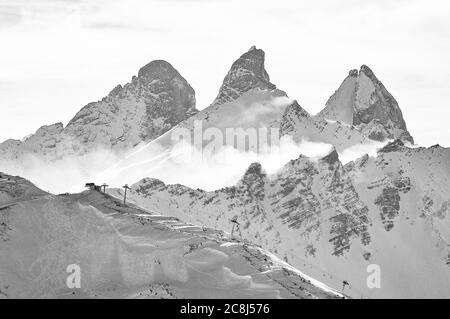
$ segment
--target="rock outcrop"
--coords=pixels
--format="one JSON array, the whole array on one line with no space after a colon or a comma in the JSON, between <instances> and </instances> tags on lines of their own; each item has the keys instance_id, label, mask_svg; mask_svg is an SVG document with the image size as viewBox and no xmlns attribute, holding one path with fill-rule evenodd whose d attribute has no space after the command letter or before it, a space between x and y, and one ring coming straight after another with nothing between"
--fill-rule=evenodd
<instances>
[{"instance_id":1,"label":"rock outcrop","mask_svg":"<svg viewBox=\"0 0 450 319\"><path fill-rule=\"evenodd\" d=\"M401 111L395 98L389 93L385 87L368 66L364 65L358 70L351 70L339 88L328 100L324 109L318 115L319 118L343 122L357 127L370 138L374 140L383 141L387 139L401 139L413 143L413 139L408 131Z\"/></svg>"}]
</instances>

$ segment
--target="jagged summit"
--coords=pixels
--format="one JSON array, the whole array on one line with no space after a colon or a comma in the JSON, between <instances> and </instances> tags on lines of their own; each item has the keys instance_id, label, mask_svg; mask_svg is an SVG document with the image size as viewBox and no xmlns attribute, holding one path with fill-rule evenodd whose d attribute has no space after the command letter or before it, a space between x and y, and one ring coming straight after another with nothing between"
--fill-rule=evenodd
<instances>
[{"instance_id":1,"label":"jagged summit","mask_svg":"<svg viewBox=\"0 0 450 319\"><path fill-rule=\"evenodd\" d=\"M359 73L357 69L353 69L349 71L349 76L353 77L357 77Z\"/></svg>"},{"instance_id":2,"label":"jagged summit","mask_svg":"<svg viewBox=\"0 0 450 319\"><path fill-rule=\"evenodd\" d=\"M337 162L339 162L339 156L337 151L335 147L332 147L328 154L321 158L321 161L325 162L331 165Z\"/></svg>"},{"instance_id":3,"label":"jagged summit","mask_svg":"<svg viewBox=\"0 0 450 319\"><path fill-rule=\"evenodd\" d=\"M177 70L168 62L164 60L154 60L141 68L138 73L138 77L146 77L162 79L169 79L177 76L181 77Z\"/></svg>"},{"instance_id":4,"label":"jagged summit","mask_svg":"<svg viewBox=\"0 0 450 319\"><path fill-rule=\"evenodd\" d=\"M353 69L349 71L349 76L356 77L363 73L370 78L374 76L374 74L373 72L367 65L363 64L358 71L358 69Z\"/></svg>"},{"instance_id":5,"label":"jagged summit","mask_svg":"<svg viewBox=\"0 0 450 319\"><path fill-rule=\"evenodd\" d=\"M256 183L258 183L266 177L266 173L263 168L261 164L257 162L254 162L248 167L241 179L241 183L248 185Z\"/></svg>"},{"instance_id":6,"label":"jagged summit","mask_svg":"<svg viewBox=\"0 0 450 319\"><path fill-rule=\"evenodd\" d=\"M155 60L140 68L137 77L133 77L132 82L122 86L116 86L107 97L103 98L100 102L91 103L81 109L69 123L64 131L66 134L109 146L124 148L129 148L141 142L156 138L190 116L198 112L195 107L195 92L189 84L171 64L163 60Z\"/></svg>"},{"instance_id":7,"label":"jagged summit","mask_svg":"<svg viewBox=\"0 0 450 319\"><path fill-rule=\"evenodd\" d=\"M166 132L179 123L198 112L195 106L195 91L189 84L171 64L163 60L155 60L140 68L137 76L133 76L132 81L124 85L117 85L109 94L99 101L89 103L80 110L69 122L65 128L62 123L43 126L22 142L0 144L0 156L6 160L14 160L31 152L34 156L43 157L51 161L66 156L81 155L97 149L110 149L119 153L127 150L142 142L151 140Z\"/></svg>"},{"instance_id":8,"label":"jagged summit","mask_svg":"<svg viewBox=\"0 0 450 319\"><path fill-rule=\"evenodd\" d=\"M263 171L261 163L255 162L249 166L244 175L244 176L251 175L256 176L254 175L259 176L265 175L264 171Z\"/></svg>"},{"instance_id":9,"label":"jagged summit","mask_svg":"<svg viewBox=\"0 0 450 319\"><path fill-rule=\"evenodd\" d=\"M258 88L264 90L269 89L271 90L276 89L276 86L270 82L270 78L264 67L265 55L264 51L253 46L249 50L242 55L232 65L230 70L224 79L218 95L212 105L217 105L232 101L240 97L244 93L252 89Z\"/></svg>"},{"instance_id":10,"label":"jagged summit","mask_svg":"<svg viewBox=\"0 0 450 319\"><path fill-rule=\"evenodd\" d=\"M373 77L374 76L373 72L367 65L363 64L360 68L360 73L363 73L369 77Z\"/></svg>"},{"instance_id":11,"label":"jagged summit","mask_svg":"<svg viewBox=\"0 0 450 319\"><path fill-rule=\"evenodd\" d=\"M400 139L396 139L396 140L388 144L379 150L378 149L378 153L387 153L401 151L403 148L404 150L405 145Z\"/></svg>"},{"instance_id":12,"label":"jagged summit","mask_svg":"<svg viewBox=\"0 0 450 319\"><path fill-rule=\"evenodd\" d=\"M328 100L325 108L316 116L329 120L333 120L357 126L371 139L382 141L388 139L393 139L400 138L406 141L413 143L413 139L407 130L403 116L397 102L378 79L370 68L366 65L361 65L359 72L355 69L350 71L348 75L335 93Z\"/></svg>"},{"instance_id":13,"label":"jagged summit","mask_svg":"<svg viewBox=\"0 0 450 319\"><path fill-rule=\"evenodd\" d=\"M253 46L237 60L233 64L230 71L246 70L253 73L253 75L261 80L266 82L270 82L269 76L264 67L265 57L265 53L262 49L258 49L254 46ZM231 73L235 76L240 76L241 74Z\"/></svg>"},{"instance_id":14,"label":"jagged summit","mask_svg":"<svg viewBox=\"0 0 450 319\"><path fill-rule=\"evenodd\" d=\"M373 72L367 65L363 64L358 71L358 69L353 69L349 71L349 76L356 77L364 73L367 77L372 78L374 77L374 73Z\"/></svg>"}]
</instances>

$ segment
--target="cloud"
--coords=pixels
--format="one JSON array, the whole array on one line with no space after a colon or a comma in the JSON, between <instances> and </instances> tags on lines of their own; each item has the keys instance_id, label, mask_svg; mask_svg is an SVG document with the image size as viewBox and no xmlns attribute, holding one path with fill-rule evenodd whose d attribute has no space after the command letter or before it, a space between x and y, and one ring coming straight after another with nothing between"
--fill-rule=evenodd
<instances>
[{"instance_id":1,"label":"cloud","mask_svg":"<svg viewBox=\"0 0 450 319\"><path fill-rule=\"evenodd\" d=\"M163 149L156 143L151 143L151 147L142 147L132 155L91 178L94 182L101 183L106 182L113 187L119 187L125 183L132 184L146 177L157 178L169 184L181 184L193 188L198 188L206 190L213 190L236 184L250 165L256 162L260 163L266 172L270 174L275 172L291 160L298 158L301 154L309 157L313 160L323 157L330 152L333 146L322 143L316 143L303 140L296 144L290 136L285 136L280 139L280 143L265 149L261 152L239 150L231 146L225 145L213 152L208 152L199 149L184 141L176 143L169 149Z\"/></svg>"},{"instance_id":2,"label":"cloud","mask_svg":"<svg viewBox=\"0 0 450 319\"><path fill-rule=\"evenodd\" d=\"M0 28L4 27L8 27L16 25L20 23L22 19L22 16L19 7L12 5L4 5L0 4Z\"/></svg>"},{"instance_id":3,"label":"cloud","mask_svg":"<svg viewBox=\"0 0 450 319\"><path fill-rule=\"evenodd\" d=\"M24 158L19 162L4 162L0 163L0 171L13 175L17 175L28 179L38 187L44 190L54 193L61 193L68 192L74 189L78 191L83 190L85 182L90 182L89 178L104 167L108 167L120 160L112 154L110 150L100 149L96 151L80 157L72 157L68 156L61 160L50 162L41 158L31 155Z\"/></svg>"},{"instance_id":4,"label":"cloud","mask_svg":"<svg viewBox=\"0 0 450 319\"><path fill-rule=\"evenodd\" d=\"M345 149L341 152L339 152L339 159L344 165L361 157L366 154L373 157L377 157L377 151L383 147L391 141L381 142L371 141L365 144L357 144L352 146Z\"/></svg>"}]
</instances>

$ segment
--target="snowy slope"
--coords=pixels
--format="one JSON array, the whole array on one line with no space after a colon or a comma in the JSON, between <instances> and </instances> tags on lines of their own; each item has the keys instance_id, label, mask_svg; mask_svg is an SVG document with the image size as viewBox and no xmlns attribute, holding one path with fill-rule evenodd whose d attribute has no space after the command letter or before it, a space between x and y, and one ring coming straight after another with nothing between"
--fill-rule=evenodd
<instances>
[{"instance_id":1,"label":"snowy slope","mask_svg":"<svg viewBox=\"0 0 450 319\"><path fill-rule=\"evenodd\" d=\"M130 198L144 207L175 216L187 221L231 232L231 219L236 215L241 225L242 237L258 244L277 255L285 258L288 262L330 285L337 287L345 280L351 284L347 293L354 297L409 298L446 297L450 295L449 231L450 227L449 203L450 177L450 150L438 147L426 148L407 148L399 139L379 151L376 158L366 156L343 167L335 151L317 161L302 156L288 163L276 174L267 175L259 164L252 164L237 185L212 192L191 189L181 185L167 185L156 179L144 179L132 186ZM373 263L381 267L381 289L371 289L365 284L368 276L367 267Z\"/></svg>"},{"instance_id":2,"label":"snowy slope","mask_svg":"<svg viewBox=\"0 0 450 319\"><path fill-rule=\"evenodd\" d=\"M32 199L36 197L48 194L38 188L33 184L29 181L21 177L17 176L13 176L0 172L0 209L15 202Z\"/></svg>"},{"instance_id":3,"label":"snowy slope","mask_svg":"<svg viewBox=\"0 0 450 319\"><path fill-rule=\"evenodd\" d=\"M342 298L340 294L311 278L262 249L249 243L233 240L221 232L184 223L175 218L162 216L133 206L124 206L120 200L96 191L87 191L79 194L58 196L43 194L32 199L21 200L1 209L0 248L0 298L202 298ZM66 287L66 280L69 275L67 267L75 264L81 268L81 287L77 289Z\"/></svg>"}]
</instances>

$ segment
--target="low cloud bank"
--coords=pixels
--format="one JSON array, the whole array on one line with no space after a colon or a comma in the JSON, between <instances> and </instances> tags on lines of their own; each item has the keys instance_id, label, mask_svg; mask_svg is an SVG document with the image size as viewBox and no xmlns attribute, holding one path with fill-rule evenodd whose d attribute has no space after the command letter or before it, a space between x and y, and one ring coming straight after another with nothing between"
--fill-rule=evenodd
<instances>
[{"instance_id":1,"label":"low cloud bank","mask_svg":"<svg viewBox=\"0 0 450 319\"><path fill-rule=\"evenodd\" d=\"M119 187L126 183L132 184L146 177L157 178L168 184L181 184L193 188L198 188L206 190L213 190L228 186L234 185L242 176L251 163L259 162L267 173L273 173L291 160L298 158L301 154L316 159L324 156L330 152L333 147L329 144L306 141L296 144L290 136L283 136L278 145L268 148L265 152L259 153L239 150L231 146L223 146L214 153L202 152L190 144L182 141L169 150L163 151L157 148L143 148L141 152L133 154L133 157L123 161L104 171L92 179L99 183L105 182L114 187Z\"/></svg>"},{"instance_id":2,"label":"low cloud bank","mask_svg":"<svg viewBox=\"0 0 450 319\"><path fill-rule=\"evenodd\" d=\"M120 187L127 183L132 184L146 177L157 178L168 184L180 184L193 188L198 188L210 191L235 184L242 176L251 163L259 162L267 173L273 173L290 161L302 155L315 159L321 158L331 151L332 145L304 140L296 144L290 136L283 136L278 144L269 148L263 152L243 151L230 146L224 146L212 153L202 152L190 144L182 141L169 148L163 147L156 143L152 143L151 147L141 147L131 151L127 157L117 158L110 150L100 150L81 157L71 157L53 162L48 162L35 157L28 157L25 166L18 163L11 165L0 165L0 171L15 175L19 175L28 179L42 189L53 193L76 192L83 191L85 182L94 182L98 184L106 183L111 187ZM376 151L386 143L373 142L368 144L351 146L339 154L341 162L345 164L366 154L376 156Z\"/></svg>"},{"instance_id":3,"label":"low cloud bank","mask_svg":"<svg viewBox=\"0 0 450 319\"><path fill-rule=\"evenodd\" d=\"M359 144L351 146L345 149L341 152L339 152L339 156L340 160L344 165L354 160L359 158L364 155L367 154L372 157L376 157L377 153L377 150L385 146L388 142L371 141L364 144Z\"/></svg>"},{"instance_id":4,"label":"low cloud bank","mask_svg":"<svg viewBox=\"0 0 450 319\"><path fill-rule=\"evenodd\" d=\"M55 161L48 161L42 158L36 156L30 155L15 162L6 162L0 163L0 171L12 175L17 175L27 179L43 190L53 193L60 193L69 192L73 190L79 191L84 188L78 186L90 181L90 177L119 161L118 157L114 155L111 151L101 149L82 156L71 156Z\"/></svg>"}]
</instances>

